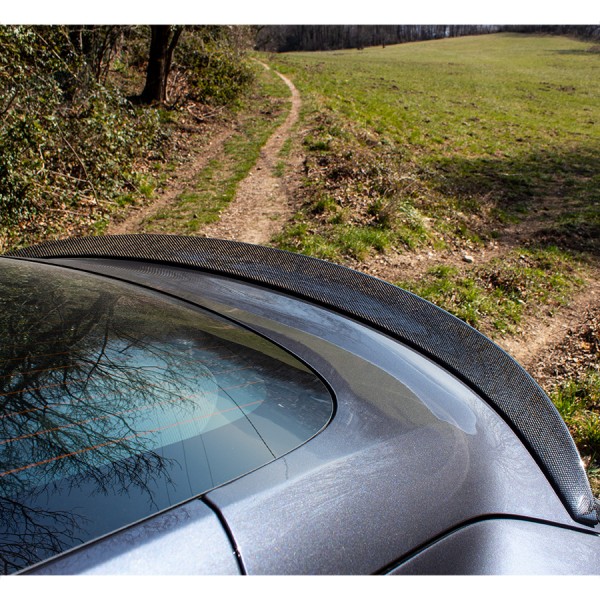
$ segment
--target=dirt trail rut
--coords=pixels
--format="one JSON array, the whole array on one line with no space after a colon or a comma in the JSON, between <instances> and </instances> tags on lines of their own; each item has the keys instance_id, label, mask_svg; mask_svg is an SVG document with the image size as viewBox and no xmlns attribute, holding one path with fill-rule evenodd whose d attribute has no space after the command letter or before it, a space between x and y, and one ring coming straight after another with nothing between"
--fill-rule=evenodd
<instances>
[{"instance_id":1,"label":"dirt trail rut","mask_svg":"<svg viewBox=\"0 0 600 600\"><path fill-rule=\"evenodd\" d=\"M291 81L282 74L275 72L289 88L291 93L291 109L286 119L271 136L261 151L258 161L247 177L239 184L235 198L223 212L219 222L203 228L202 234L211 237L234 240L258 244L265 244L279 231L285 222L292 214L294 209L292 199L288 197L284 178L275 176L275 168L279 160L279 154L293 127L298 121L301 103L300 94ZM286 167L291 171L297 171L299 159L294 157Z\"/></svg>"},{"instance_id":2,"label":"dirt trail rut","mask_svg":"<svg viewBox=\"0 0 600 600\"><path fill-rule=\"evenodd\" d=\"M215 133L208 145L195 148L192 146L193 154L190 160L169 183L157 199L147 205L137 209L123 221L117 221L110 224L107 233L112 234L118 234L141 233L144 229L144 224L147 218L174 203L180 194L193 186L197 175L211 160L222 152L223 144L234 132L226 128Z\"/></svg>"}]
</instances>

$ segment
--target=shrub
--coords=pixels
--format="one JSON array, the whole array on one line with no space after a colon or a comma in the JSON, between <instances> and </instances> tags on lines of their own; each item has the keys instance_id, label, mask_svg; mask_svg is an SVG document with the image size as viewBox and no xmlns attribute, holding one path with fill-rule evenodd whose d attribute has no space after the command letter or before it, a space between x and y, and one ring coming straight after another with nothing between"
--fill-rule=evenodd
<instances>
[{"instance_id":1,"label":"shrub","mask_svg":"<svg viewBox=\"0 0 600 600\"><path fill-rule=\"evenodd\" d=\"M89 220L91 212L99 210L133 181L134 160L157 138L158 118L154 112L137 110L115 90L100 84L88 66L84 57L72 44L66 29L59 27L12 27L0 27L0 98L4 98L0 112L0 226L5 238L18 242L26 232L33 233L41 231L60 214Z\"/></svg>"},{"instance_id":2,"label":"shrub","mask_svg":"<svg viewBox=\"0 0 600 600\"><path fill-rule=\"evenodd\" d=\"M191 88L190 96L203 103L219 106L229 105L236 102L250 87L254 80L254 72L245 55L250 36L242 29L223 26L203 26L190 29L182 36L177 53L177 67L185 71Z\"/></svg>"}]
</instances>

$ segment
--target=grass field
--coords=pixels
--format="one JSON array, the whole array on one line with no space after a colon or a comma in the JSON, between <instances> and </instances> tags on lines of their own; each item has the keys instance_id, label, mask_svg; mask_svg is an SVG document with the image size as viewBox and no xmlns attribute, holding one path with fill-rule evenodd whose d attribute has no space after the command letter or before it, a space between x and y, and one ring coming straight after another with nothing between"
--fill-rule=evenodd
<instances>
[{"instance_id":1,"label":"grass field","mask_svg":"<svg viewBox=\"0 0 600 600\"><path fill-rule=\"evenodd\" d=\"M332 178L344 179L339 167L344 159L372 172L353 193L368 203L367 210L377 213L374 198L387 207L391 201L406 212L414 208L407 231L395 240L410 246L424 240L422 218L436 218L433 236L439 240L456 235L478 239L496 236L506 223L521 219L530 211L546 209L552 199L552 233L559 234L576 230L592 244L600 230L599 210L600 190L600 54L588 43L562 37L497 34L337 52L294 53L275 57L278 68L292 75L297 86L311 102L306 113L315 120L306 146L315 154L337 156L334 174L321 167L319 176L327 176L315 200L343 221L339 208L353 201L335 194ZM336 244L340 227L319 232ZM322 251L331 257L340 253L336 248ZM393 244L394 236L388 235L388 244ZM370 195L369 185L378 188Z\"/></svg>"},{"instance_id":2,"label":"grass field","mask_svg":"<svg viewBox=\"0 0 600 600\"><path fill-rule=\"evenodd\" d=\"M493 286L493 297L512 295L511 301L525 302L528 291L546 286L548 294L528 294L541 303L563 302L565 295L577 288L578 279L569 272L577 259L599 259L600 247L600 52L592 44L563 37L496 34L346 51L286 54L274 57L278 68L290 74L305 96L306 152L305 204L294 223L275 241L282 247L332 260L364 261L378 253L405 252L423 247L463 254L475 247L493 246L496 239L522 257L531 245L544 260L521 281L521 289ZM417 274L417 282L406 272L400 283L440 304L477 327L484 320L503 333L520 320L521 308L506 316L507 302L476 301L478 312L468 313L439 294ZM477 273L451 268L428 273L442 285L470 287L470 294L486 294L473 283L482 270L480 265ZM556 253L561 254L563 280L556 276Z\"/></svg>"}]
</instances>

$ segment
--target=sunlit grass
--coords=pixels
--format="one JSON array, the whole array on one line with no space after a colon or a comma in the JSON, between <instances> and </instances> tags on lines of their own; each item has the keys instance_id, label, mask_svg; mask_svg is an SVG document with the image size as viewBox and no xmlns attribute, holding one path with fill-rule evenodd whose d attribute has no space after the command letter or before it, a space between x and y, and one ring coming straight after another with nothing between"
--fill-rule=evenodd
<instances>
[{"instance_id":1,"label":"sunlit grass","mask_svg":"<svg viewBox=\"0 0 600 600\"><path fill-rule=\"evenodd\" d=\"M239 184L247 175L258 159L262 148L274 130L285 118L289 105L289 91L286 85L270 71L261 70L257 92L249 101L253 104L249 111L240 110L238 130L225 144L222 156L214 159L198 174L194 186L181 193L174 205L153 215L145 224L145 231L191 234L196 232L204 225L218 221L221 213L234 198Z\"/></svg>"},{"instance_id":2,"label":"sunlit grass","mask_svg":"<svg viewBox=\"0 0 600 600\"><path fill-rule=\"evenodd\" d=\"M366 125L412 147L412 151L436 148L443 153L489 153L509 151L515 155L521 152L523 144L547 142L553 145L557 136L582 134L589 137L593 130L600 131L600 123L594 122L600 94L600 82L591 76L600 62L598 54L581 52L590 44L562 37L499 34L423 42L378 48L332 52L294 53L277 57L279 66L293 73L295 83L303 90L320 96L327 106L350 117L352 122Z\"/></svg>"},{"instance_id":3,"label":"sunlit grass","mask_svg":"<svg viewBox=\"0 0 600 600\"><path fill-rule=\"evenodd\" d=\"M548 222L549 232L563 234L576 225L590 238L598 233L599 204L600 140L600 54L587 51L591 44L563 37L504 33L335 52L290 53L273 58L277 68L291 75L306 101L306 120L316 113L330 117L310 127L304 142L308 153L342 155L344 145L357 140L357 131L368 132L368 144L373 164L383 152L394 153L396 164L418 182L419 193L409 198L424 216L434 218L438 229L449 218L462 226L457 235L486 235L545 206L547 198L561 198L562 222ZM464 215L481 214L480 231L473 232Z\"/></svg>"},{"instance_id":4,"label":"sunlit grass","mask_svg":"<svg viewBox=\"0 0 600 600\"><path fill-rule=\"evenodd\" d=\"M539 250L519 248L501 259L495 259L483 264L463 269L449 265L438 265L431 268L421 279L400 281L398 285L432 302L473 326L489 333L513 333L525 315L534 313L542 306L549 312L566 303L569 296L583 284L568 256L554 248Z\"/></svg>"}]
</instances>

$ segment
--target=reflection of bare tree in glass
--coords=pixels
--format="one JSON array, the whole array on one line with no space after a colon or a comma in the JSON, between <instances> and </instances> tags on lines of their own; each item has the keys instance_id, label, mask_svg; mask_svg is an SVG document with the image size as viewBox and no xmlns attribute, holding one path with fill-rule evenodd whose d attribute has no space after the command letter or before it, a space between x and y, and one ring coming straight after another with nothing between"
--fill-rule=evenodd
<instances>
[{"instance_id":1,"label":"reflection of bare tree in glass","mask_svg":"<svg viewBox=\"0 0 600 600\"><path fill-rule=\"evenodd\" d=\"M8 572L72 546L76 535L84 525L76 515L45 511L25 499L51 492L53 487L93 482L97 494L120 487L125 494L132 485L145 490L151 503L150 482L159 476L169 481L164 459L156 451L156 437L165 426L153 421L149 411L179 411L185 420L185 402L198 402L198 378L203 376L195 364L193 374L181 366L181 352L169 353L169 344L177 345L177 340L164 341L165 316L144 299L123 295L120 287L103 283L101 289L78 277L47 277L40 266L27 271L18 264L7 268L0 282L0 331L8 332L0 350L0 518L3 570ZM27 544L16 544L18 535L27 536ZM167 329L177 331L178 323L170 323ZM154 349L159 340L160 352Z\"/></svg>"},{"instance_id":2,"label":"reflection of bare tree in glass","mask_svg":"<svg viewBox=\"0 0 600 600\"><path fill-rule=\"evenodd\" d=\"M166 303L162 295L108 279L47 265L3 259L0 269L0 571L13 572L192 497L277 458L313 436L331 417L332 401L326 387L307 368L267 340L224 319L173 300Z\"/></svg>"},{"instance_id":3,"label":"reflection of bare tree in glass","mask_svg":"<svg viewBox=\"0 0 600 600\"><path fill-rule=\"evenodd\" d=\"M51 556L61 552L79 541L76 534L77 528L77 518L73 515L66 512L52 511L47 511L31 507L14 499L0 497L0 529L2 533L2 547L1 572L7 574L20 569L34 561L38 557ZM26 539L26 545L22 542Z\"/></svg>"}]
</instances>

